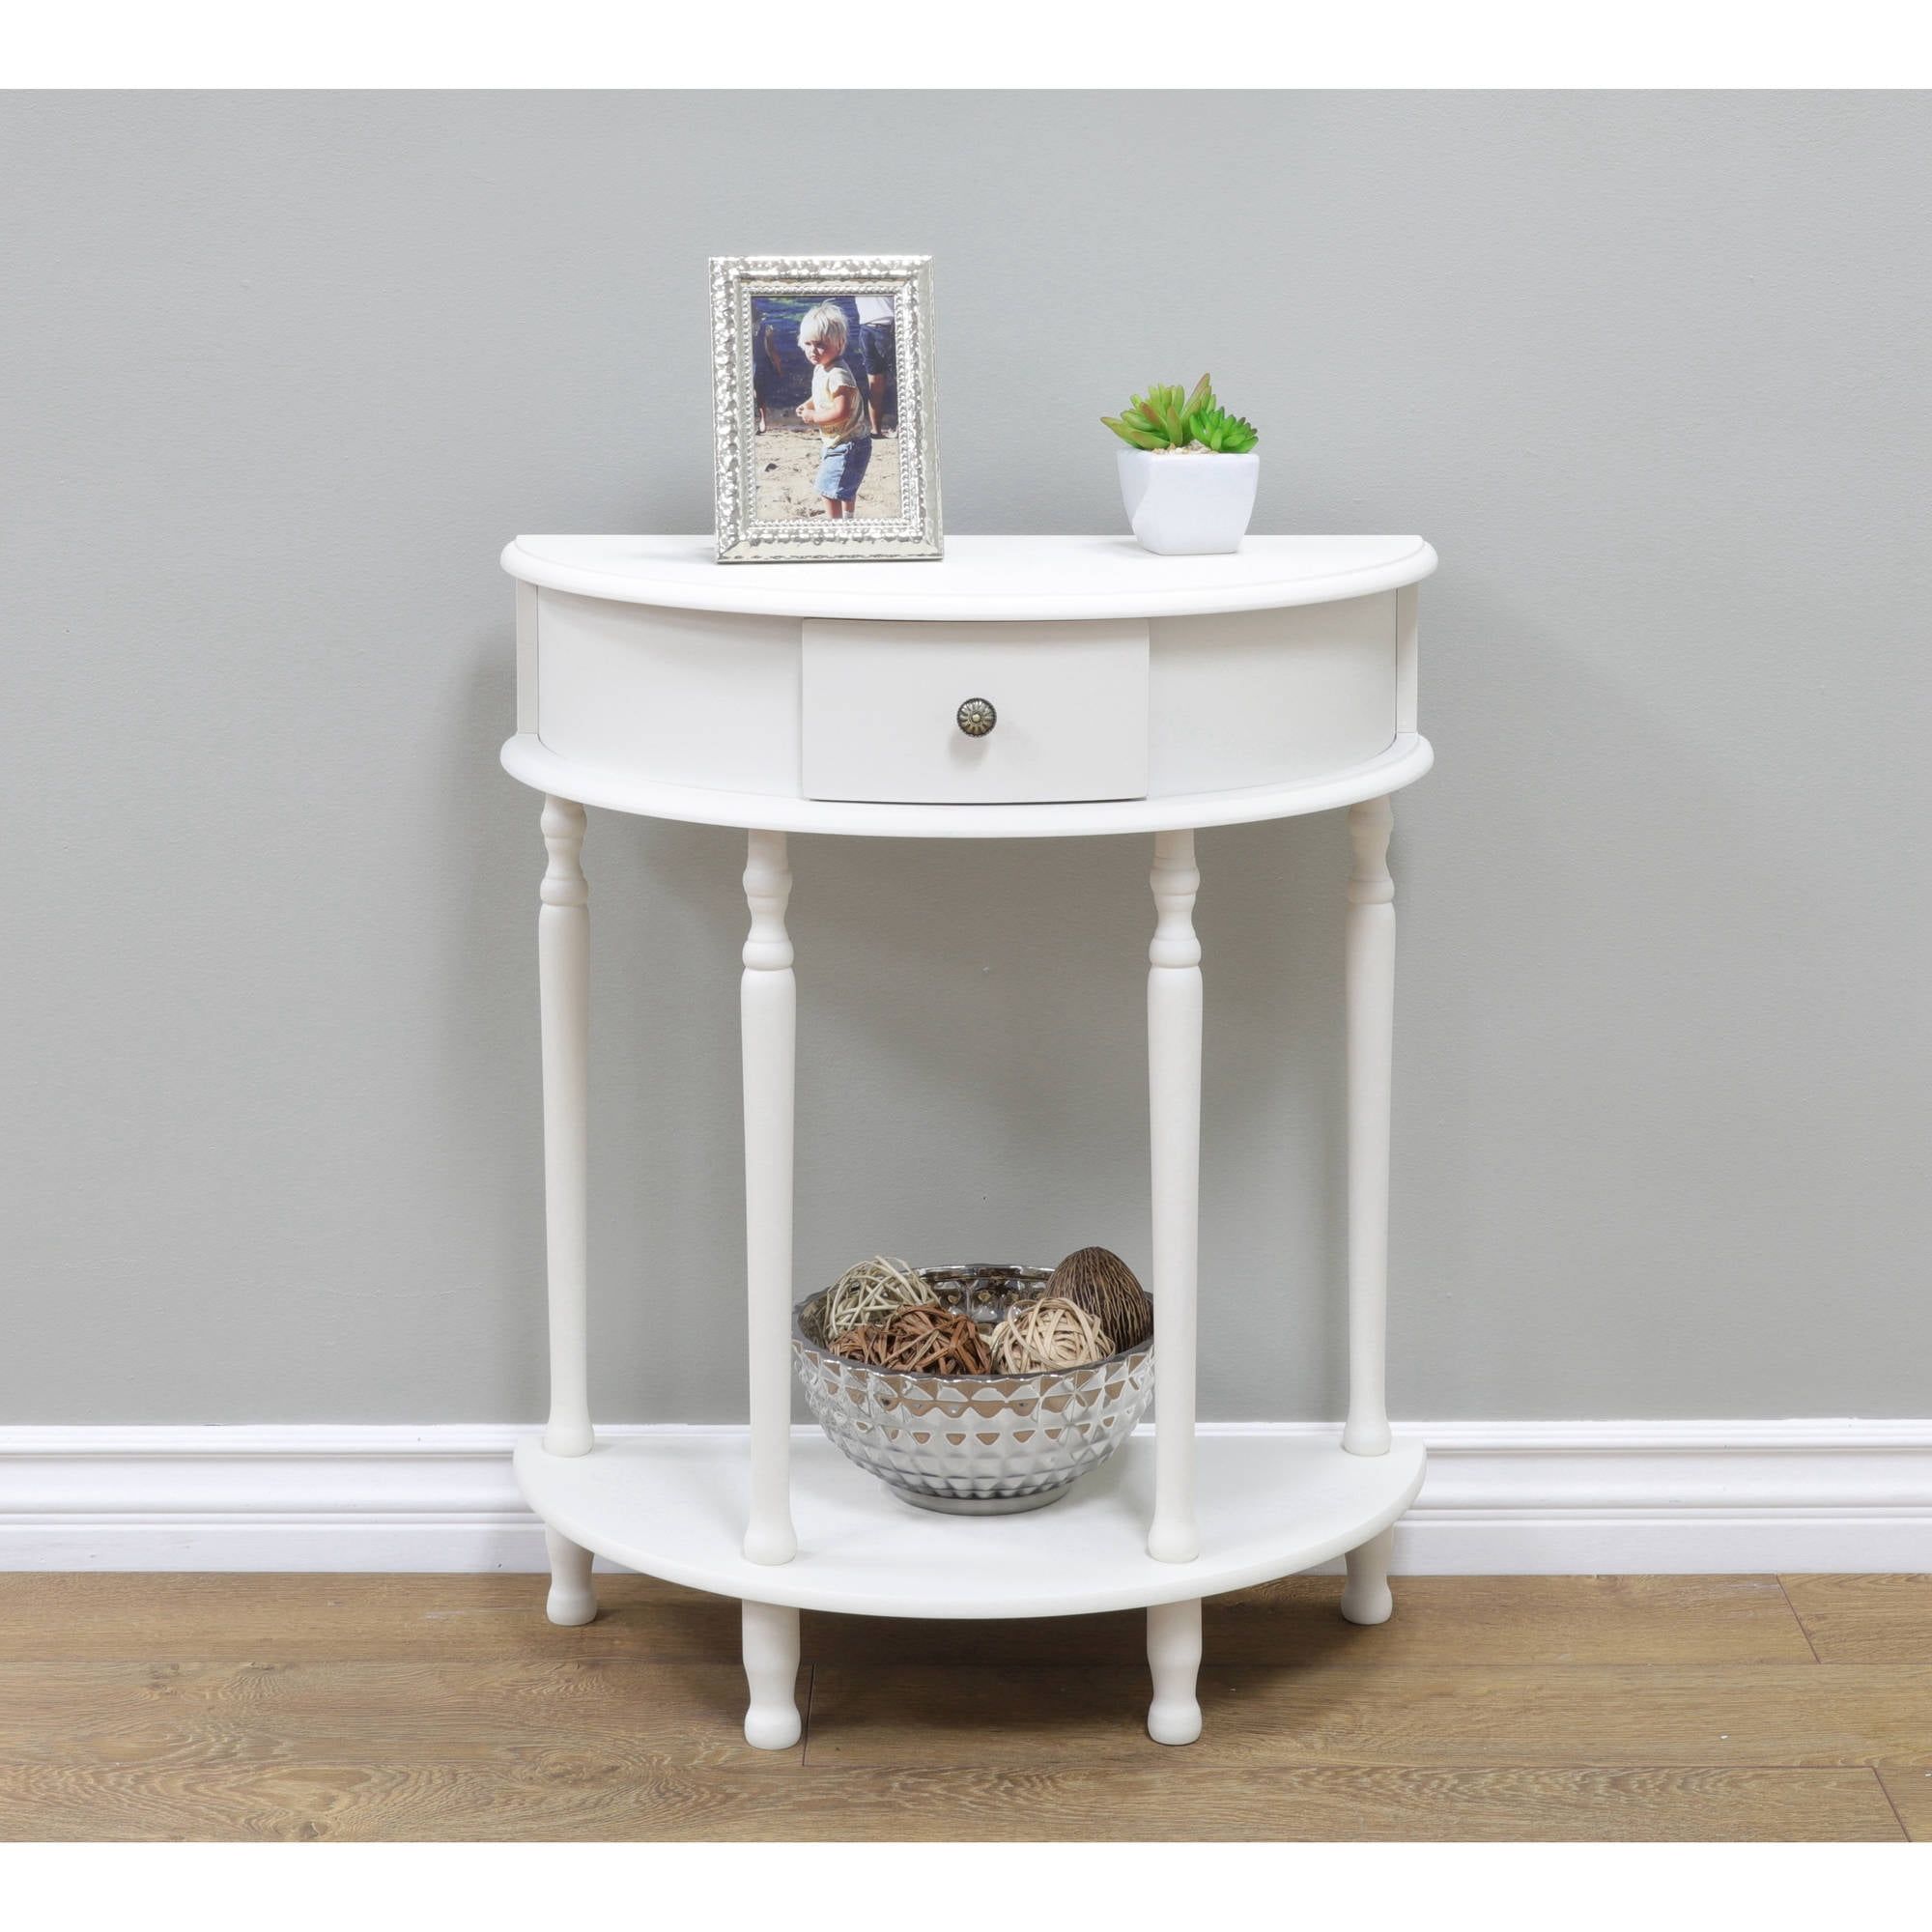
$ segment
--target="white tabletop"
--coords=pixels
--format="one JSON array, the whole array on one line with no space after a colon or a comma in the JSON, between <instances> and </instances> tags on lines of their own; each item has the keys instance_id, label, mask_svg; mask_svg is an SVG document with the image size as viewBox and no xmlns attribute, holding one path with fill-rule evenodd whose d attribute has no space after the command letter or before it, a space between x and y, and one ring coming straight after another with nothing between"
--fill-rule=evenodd
<instances>
[{"instance_id":1,"label":"white tabletop","mask_svg":"<svg viewBox=\"0 0 1932 1932\"><path fill-rule=\"evenodd\" d=\"M515 578L546 588L661 607L775 615L903 620L1027 621L1172 616L1291 607L1360 597L1416 583L1435 569L1435 553L1417 535L1248 536L1236 554L1206 556L1160 556L1141 549L1130 536L954 536L941 561L718 564L711 536L525 535L504 550L502 566Z\"/></svg>"}]
</instances>

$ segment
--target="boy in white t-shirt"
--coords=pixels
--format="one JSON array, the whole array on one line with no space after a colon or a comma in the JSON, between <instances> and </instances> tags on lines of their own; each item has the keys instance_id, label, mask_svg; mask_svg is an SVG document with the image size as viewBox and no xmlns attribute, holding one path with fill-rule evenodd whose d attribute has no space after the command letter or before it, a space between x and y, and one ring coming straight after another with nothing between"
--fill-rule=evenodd
<instances>
[{"instance_id":1,"label":"boy in white t-shirt","mask_svg":"<svg viewBox=\"0 0 1932 1932\"><path fill-rule=\"evenodd\" d=\"M796 410L800 419L820 429L823 454L813 487L826 502L828 517L838 521L856 515L856 497L871 458L872 444L866 395L843 356L849 328L842 311L828 299L810 311L800 325L799 343L814 369L811 397Z\"/></svg>"}]
</instances>

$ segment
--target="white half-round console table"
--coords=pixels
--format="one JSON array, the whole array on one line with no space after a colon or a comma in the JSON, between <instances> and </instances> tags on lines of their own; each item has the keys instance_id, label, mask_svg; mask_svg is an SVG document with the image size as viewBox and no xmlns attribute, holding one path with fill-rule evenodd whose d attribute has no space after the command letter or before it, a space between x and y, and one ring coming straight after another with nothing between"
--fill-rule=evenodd
<instances>
[{"instance_id":1,"label":"white half-round console table","mask_svg":"<svg viewBox=\"0 0 1932 1932\"><path fill-rule=\"evenodd\" d=\"M576 1625L595 1615L592 1556L742 1602L751 1744L780 1749L796 1742L800 1609L935 1618L1020 1617L1148 1608L1153 1738L1179 1745L1197 1737L1202 1599L1347 1555L1343 1615L1363 1624L1388 1617L1392 1526L1422 1484L1423 1449L1391 1439L1383 1390L1394 941L1390 797L1433 762L1416 724L1416 589L1436 559L1418 536L1252 537L1232 556L1157 557L1121 537L957 537L941 562L719 566L698 537L522 536L503 554L517 584L518 727L501 752L509 774L541 793L548 860L538 919L552 1396L548 1428L515 1458L522 1492L548 1528L551 1619ZM795 983L786 915L788 834L988 838L1151 833L1154 921L1148 997L1157 1426L1041 1512L963 1520L909 1510L822 1440L790 1438ZM586 1290L587 887L580 863L586 807L748 831L742 991L750 1434L597 1443L588 1412ZM1350 1397L1340 1443L1194 1438L1202 976L1194 924L1197 829L1347 809L1353 853L1346 933Z\"/></svg>"}]
</instances>

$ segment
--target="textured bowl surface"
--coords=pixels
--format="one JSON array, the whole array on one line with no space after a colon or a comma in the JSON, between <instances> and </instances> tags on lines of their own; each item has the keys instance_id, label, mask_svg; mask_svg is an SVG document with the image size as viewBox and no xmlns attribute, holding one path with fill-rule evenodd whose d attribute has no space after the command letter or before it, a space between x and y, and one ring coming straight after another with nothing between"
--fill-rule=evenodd
<instances>
[{"instance_id":1,"label":"textured bowl surface","mask_svg":"<svg viewBox=\"0 0 1932 1932\"><path fill-rule=\"evenodd\" d=\"M1147 1408L1153 1387L1153 1340L1086 1367L1020 1376L938 1377L882 1371L837 1355L824 1344L821 1291L797 1305L793 1341L794 1360L814 1416L842 1453L906 1500L924 1508L962 1514L1002 1514L1038 1507L1059 1498L1079 1475L1102 1463L1126 1440ZM964 1310L988 1330L1015 1304L1042 1294L1050 1270L1001 1264L979 1264L917 1269L940 1304Z\"/></svg>"}]
</instances>

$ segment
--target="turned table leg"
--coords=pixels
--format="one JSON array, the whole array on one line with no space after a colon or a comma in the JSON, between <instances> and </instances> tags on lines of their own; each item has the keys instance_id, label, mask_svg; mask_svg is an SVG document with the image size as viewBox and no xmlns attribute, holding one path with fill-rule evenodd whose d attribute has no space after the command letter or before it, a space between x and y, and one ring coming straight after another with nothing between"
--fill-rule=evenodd
<instances>
[{"instance_id":1,"label":"turned table leg","mask_svg":"<svg viewBox=\"0 0 1932 1932\"><path fill-rule=\"evenodd\" d=\"M751 1698L744 1725L747 1742L757 1749L785 1749L798 1742L803 1727L794 1695L801 1650L799 1611L795 1608L746 1601L742 1605L742 1652Z\"/></svg>"},{"instance_id":2,"label":"turned table leg","mask_svg":"<svg viewBox=\"0 0 1932 1932\"><path fill-rule=\"evenodd\" d=\"M575 1458L588 1453L594 1441L588 1408L587 1255L588 891L580 861L586 817L580 804L546 796L541 820L549 862L541 886L538 932L544 1133L550 1385L550 1409L543 1441L547 1453ZM546 1532L554 1580L547 1608L553 1622L585 1624L596 1614L590 1553L552 1529Z\"/></svg>"},{"instance_id":3,"label":"turned table leg","mask_svg":"<svg viewBox=\"0 0 1932 1932\"><path fill-rule=\"evenodd\" d=\"M1393 822L1389 801L1383 797L1350 807L1349 817L1353 855L1346 930L1346 1001L1347 1005L1350 1401L1342 1446L1355 1455L1383 1455L1392 1445L1385 1406L1385 1316L1389 1189L1395 931L1394 888L1386 859Z\"/></svg>"},{"instance_id":4,"label":"turned table leg","mask_svg":"<svg viewBox=\"0 0 1932 1932\"><path fill-rule=\"evenodd\" d=\"M582 1456L593 1446L587 1396L587 1247L588 888L580 861L586 817L580 804L547 796L541 823L550 861L542 884L538 926L546 1199L551 1402L543 1447L554 1456Z\"/></svg>"},{"instance_id":5,"label":"turned table leg","mask_svg":"<svg viewBox=\"0 0 1932 1932\"><path fill-rule=\"evenodd\" d=\"M790 1562L798 1548L789 1506L790 1354L796 1013L793 952L784 919L791 887L785 834L755 830L749 833L747 867L742 879L752 919L742 956L741 1011L745 1141L748 1350L750 1388L750 1509L743 1548L748 1560L772 1566ZM747 1632L753 1605L747 1605Z\"/></svg>"},{"instance_id":6,"label":"turned table leg","mask_svg":"<svg viewBox=\"0 0 1932 1932\"><path fill-rule=\"evenodd\" d=\"M1386 860L1393 821L1390 801L1383 797L1350 807L1350 826L1353 862L1349 888L1346 945L1349 1178L1349 1295L1350 1400L1342 1446L1353 1455L1378 1456L1388 1453L1392 1439L1386 1413L1385 1370L1387 1244L1391 1130L1395 925L1394 886ZM1388 1575L1393 1548L1393 1528L1381 1532L1347 1556L1348 1577L1342 1600L1342 1615L1358 1624L1383 1623L1393 1611Z\"/></svg>"},{"instance_id":7,"label":"turned table leg","mask_svg":"<svg viewBox=\"0 0 1932 1932\"><path fill-rule=\"evenodd\" d=\"M1147 1551L1157 1560L1186 1563L1200 1554L1195 1506L1196 1303L1198 1263L1199 1168L1203 988L1200 947L1191 919L1199 884L1192 830L1156 833L1151 883L1158 919L1150 951L1148 1008L1151 1170L1151 1246L1156 1351L1155 1495Z\"/></svg>"},{"instance_id":8,"label":"turned table leg","mask_svg":"<svg viewBox=\"0 0 1932 1932\"><path fill-rule=\"evenodd\" d=\"M1203 1655L1201 1599L1150 1606L1148 1613L1148 1651L1153 1694L1148 1717L1149 1735L1157 1743L1179 1746L1194 1743L1202 1732L1202 1717L1196 1694L1198 1672Z\"/></svg>"}]
</instances>

